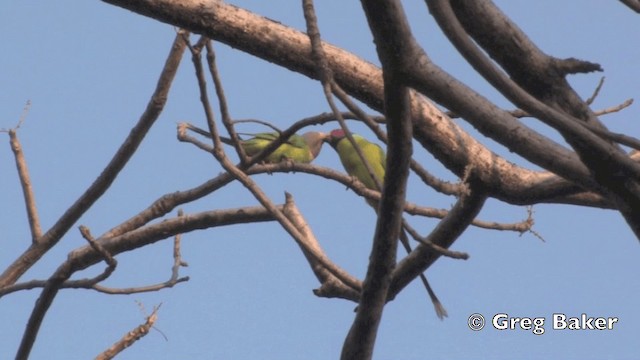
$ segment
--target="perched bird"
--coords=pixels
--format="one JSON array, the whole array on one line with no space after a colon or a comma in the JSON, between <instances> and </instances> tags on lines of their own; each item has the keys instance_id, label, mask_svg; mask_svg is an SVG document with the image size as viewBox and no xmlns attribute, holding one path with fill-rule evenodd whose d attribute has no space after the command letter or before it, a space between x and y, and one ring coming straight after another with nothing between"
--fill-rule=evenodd
<instances>
[{"instance_id":1,"label":"perched bird","mask_svg":"<svg viewBox=\"0 0 640 360\"><path fill-rule=\"evenodd\" d=\"M363 137L356 134L351 134L356 144L360 149L364 158L367 162L371 171L368 170L355 148L342 129L332 130L326 140L335 149L338 154L342 164L348 174L356 178L361 182L369 189L381 191L386 169L386 153L380 146L367 140ZM430 286L424 274L420 274L421 280L434 306L437 316L441 319L447 315L447 313ZM407 253L411 253L411 249L407 235L403 228L400 235L401 242ZM370 200L366 201L377 211L378 208L376 202ZM371 175L372 173L376 180Z\"/></svg>"},{"instance_id":2,"label":"perched bird","mask_svg":"<svg viewBox=\"0 0 640 360\"><path fill-rule=\"evenodd\" d=\"M360 149L372 172L370 173L352 144L342 129L332 130L327 139L329 143L337 152L344 167L348 174L356 178L364 184L369 189L381 191L378 186L383 184L384 177L386 170L386 155L383 149L378 145L367 140L361 136L356 134L352 134L356 144ZM374 175L375 179L371 177L371 173Z\"/></svg>"},{"instance_id":3,"label":"perched bird","mask_svg":"<svg viewBox=\"0 0 640 360\"><path fill-rule=\"evenodd\" d=\"M277 163L286 160L302 163L309 163L313 161L319 153L324 142L325 142L328 135L324 133L312 131L301 135L294 134L290 137L263 160L268 163ZM280 136L278 132L271 132L269 133L262 133L256 134L253 138L245 140L241 140L241 145L247 156L253 156L259 153ZM221 142L232 145L231 139L221 137Z\"/></svg>"}]
</instances>

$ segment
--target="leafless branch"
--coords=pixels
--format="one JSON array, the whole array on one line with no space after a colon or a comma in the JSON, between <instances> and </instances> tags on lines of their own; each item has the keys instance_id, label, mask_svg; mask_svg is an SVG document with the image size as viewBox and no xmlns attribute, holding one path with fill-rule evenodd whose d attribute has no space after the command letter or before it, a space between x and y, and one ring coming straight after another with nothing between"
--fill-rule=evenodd
<instances>
[{"instance_id":1,"label":"leafless branch","mask_svg":"<svg viewBox=\"0 0 640 360\"><path fill-rule=\"evenodd\" d=\"M622 3L634 11L638 13L640 13L640 0L620 0Z\"/></svg>"},{"instance_id":2,"label":"leafless branch","mask_svg":"<svg viewBox=\"0 0 640 360\"><path fill-rule=\"evenodd\" d=\"M377 191L369 189L357 179L332 169L312 164L293 163L284 162L276 164L265 164L255 165L245 171L249 175L268 173L290 172L303 173L319 176L336 181L352 190L357 194L375 202L379 202L381 198L381 193ZM490 230L513 231L521 233L530 231L533 225L533 220L529 218L515 223L504 223L493 221L487 221L478 219L474 219L472 223L473 226ZM407 201L404 206L404 211L410 215L414 215L442 219L446 217L449 211L444 209L437 209L421 206Z\"/></svg>"},{"instance_id":3,"label":"leafless branch","mask_svg":"<svg viewBox=\"0 0 640 360\"><path fill-rule=\"evenodd\" d=\"M122 252L132 250L155 242L177 234L194 230L239 223L266 221L273 221L273 216L262 208L243 208L223 211L211 211L164 221L158 224L149 225L113 238L101 239L100 244L105 251L113 256ZM31 350L45 315L57 293L74 272L85 269L104 259L103 255L94 249L90 244L70 253L66 261L62 264L58 268L46 282L40 296L33 309L22 339L16 358L21 359L27 359ZM86 281L66 283L68 287L75 286L86 287ZM12 289L8 287L1 290L4 295Z\"/></svg>"},{"instance_id":4,"label":"leafless branch","mask_svg":"<svg viewBox=\"0 0 640 360\"><path fill-rule=\"evenodd\" d=\"M241 119L231 121L235 124L240 123L255 123L264 125L272 128L275 132L282 133L288 132L289 133L295 133L308 126L325 124L333 121L337 121L336 115L333 113L323 113L312 116L295 121L290 125L289 129L283 131L267 121L256 119ZM187 122L180 122L177 127L190 130L200 135L211 139L211 134L207 131ZM352 119L354 120L361 119L361 117L351 112L341 112L340 115L343 119ZM374 118L376 117L368 115L369 117Z\"/></svg>"},{"instance_id":5,"label":"leafless branch","mask_svg":"<svg viewBox=\"0 0 640 360\"><path fill-rule=\"evenodd\" d=\"M71 276L72 272L71 268L68 262L66 262L57 269L51 277L47 280L30 316L28 321L15 358L19 360L28 359L30 353L39 331L43 320L55 297L60 289L60 286Z\"/></svg>"},{"instance_id":6,"label":"leafless branch","mask_svg":"<svg viewBox=\"0 0 640 360\"><path fill-rule=\"evenodd\" d=\"M287 232L292 236L295 241L299 244L303 242L303 237L298 230L286 217L271 201L257 185L243 170L254 162L259 160L264 156L272 151L281 144L278 140L286 139L293 134L285 131L259 154L252 157L248 163L237 167L227 158L222 148L218 133L206 92L206 83L201 70L202 66L199 57L194 55L193 60L196 71L201 96L200 97L204 109L207 122L214 144L213 155L227 172L249 190L252 194ZM360 288L360 283L349 276L345 276L344 272L338 268L323 255L312 251L310 253L329 271L347 285L355 289ZM224 102L224 98L219 96L219 101Z\"/></svg>"},{"instance_id":7,"label":"leafless branch","mask_svg":"<svg viewBox=\"0 0 640 360\"><path fill-rule=\"evenodd\" d=\"M364 0L362 4L377 47L377 53L383 68L384 96L384 112L387 122L388 149L386 170L371 254L361 298L354 321L345 340L341 355L341 359L368 359L372 357L377 331L388 294L392 272L395 268L397 244L401 231L402 223L402 209L404 205L412 151L411 97L399 65L398 58L399 52L397 48L403 45L406 33L411 33L398 1L381 2Z\"/></svg>"},{"instance_id":8,"label":"leafless branch","mask_svg":"<svg viewBox=\"0 0 640 360\"><path fill-rule=\"evenodd\" d=\"M599 82L595 89L594 90L593 94L587 99L585 101L586 104L591 105L596 98L599 94L600 90L601 90L605 80L605 76L601 77Z\"/></svg>"},{"instance_id":9,"label":"leafless branch","mask_svg":"<svg viewBox=\"0 0 640 360\"><path fill-rule=\"evenodd\" d=\"M303 216L295 204L291 195L287 192L285 195L286 200L283 213L300 232L302 236L298 243L314 274L321 284L320 288L314 290L315 295L325 297L338 297L358 302L360 296L359 291L362 285L355 289L341 281L338 277L334 276L318 259L318 255L312 254L321 254L322 257L328 259ZM352 278L351 283L359 283L359 280ZM350 276L346 271L342 270L345 276ZM335 268L340 268L336 264Z\"/></svg>"},{"instance_id":10,"label":"leafless branch","mask_svg":"<svg viewBox=\"0 0 640 360\"><path fill-rule=\"evenodd\" d=\"M360 146L355 141L352 134L334 101L333 94L335 93L348 108L357 115L364 114L347 96L341 96L337 94L346 95L334 81L332 72L323 48L314 8L312 0L303 0L303 10L313 58L316 66L317 77L320 79L325 97L340 126L344 131L346 138L351 144L364 165L369 175L379 190L382 190L381 180L376 177Z\"/></svg>"},{"instance_id":11,"label":"leafless branch","mask_svg":"<svg viewBox=\"0 0 640 360\"><path fill-rule=\"evenodd\" d=\"M125 140L109 163L94 182L74 203L39 240L37 244L33 244L10 265L0 277L0 288L14 283L36 262L66 234L69 229L105 192L110 186L136 150L155 121L159 116L165 105L168 93L182 56L185 46L181 35L182 31L177 34L154 92L144 112Z\"/></svg>"},{"instance_id":12,"label":"leafless branch","mask_svg":"<svg viewBox=\"0 0 640 360\"><path fill-rule=\"evenodd\" d=\"M120 253L134 250L178 234L221 226L238 224L264 222L275 220L263 207L244 207L238 208L203 212L165 220L156 224L152 224L129 231L111 238L101 238L96 240L104 251L114 256ZM83 270L105 259L103 256L91 246L87 245L71 252L65 264L72 267L73 272ZM49 280L34 280L0 288L0 297L18 291L46 287ZM58 288L81 288L85 289L94 287L85 279L80 280L64 280ZM186 281L186 278L182 278L174 283Z\"/></svg>"},{"instance_id":13,"label":"leafless branch","mask_svg":"<svg viewBox=\"0 0 640 360\"><path fill-rule=\"evenodd\" d=\"M222 122L235 146L236 151L242 163L246 162L247 157L243 148L241 145L232 120L227 103L223 85L218 71L215 59L215 52L210 39L206 44L207 54L207 62L209 67L209 71L214 83L216 94L219 100L218 104L219 104Z\"/></svg>"},{"instance_id":14,"label":"leafless branch","mask_svg":"<svg viewBox=\"0 0 640 360\"><path fill-rule=\"evenodd\" d=\"M322 43L312 0L303 0L303 9L307 26L307 33L309 36L313 54L326 99L334 113L346 135L347 139L352 145L368 172L370 177L377 186L378 190L382 190L382 186L379 180L375 175L369 163L358 144L355 141L343 118L341 116L333 100L334 93L347 107L350 110L371 127L374 132L378 131L383 134L385 141L387 136L379 129L376 123L353 102L335 82L325 54L322 48ZM446 312L440 303L430 286L425 276L421 274L421 279L435 307L439 318L446 316ZM403 231L401 237L403 243L407 251L412 251ZM427 177L426 171L422 174L424 179L433 179L433 177ZM424 170L419 167L418 170Z\"/></svg>"},{"instance_id":15,"label":"leafless branch","mask_svg":"<svg viewBox=\"0 0 640 360\"><path fill-rule=\"evenodd\" d=\"M410 234L413 239L421 244L426 247L430 248L433 252L437 253L441 256L444 256L449 258L456 259L467 260L469 257L468 253L449 250L431 242L427 238L422 236L412 227L404 220L403 225L404 229Z\"/></svg>"},{"instance_id":16,"label":"leafless branch","mask_svg":"<svg viewBox=\"0 0 640 360\"><path fill-rule=\"evenodd\" d=\"M171 277L166 281L161 283L151 285L128 288L115 288L107 287L97 284L93 285L91 288L103 293L120 295L124 294L126 295L136 293L159 291L159 290L172 287L179 283L189 281L189 276L183 277L179 277L179 271L180 267L185 267L189 265L182 259L180 248L182 234L180 232L174 236L173 257L174 260L171 273ZM178 210L178 219L184 215L182 210Z\"/></svg>"},{"instance_id":17,"label":"leafless branch","mask_svg":"<svg viewBox=\"0 0 640 360\"><path fill-rule=\"evenodd\" d=\"M126 333L120 340L115 343L108 349L96 357L96 360L106 360L113 359L118 354L135 343L137 341L148 334L150 329L152 328L157 320L157 313L160 307L160 305L154 307L153 311L146 319L145 323L140 325L132 330Z\"/></svg>"},{"instance_id":18,"label":"leafless branch","mask_svg":"<svg viewBox=\"0 0 640 360\"><path fill-rule=\"evenodd\" d=\"M254 123L263 125L270 128L274 131L278 133L282 133L282 130L278 128L278 127L266 121L261 120L257 119L240 119L238 120L234 120L233 122L234 124L243 123Z\"/></svg>"},{"instance_id":19,"label":"leafless branch","mask_svg":"<svg viewBox=\"0 0 640 360\"><path fill-rule=\"evenodd\" d=\"M618 112L628 107L633 104L634 100L630 98L617 105L611 106L606 108L593 111L594 115L598 116L605 115L613 113ZM508 113L515 118L519 118L532 117L532 115L525 111L521 109L516 109L514 110L509 110ZM451 118L459 118L459 115L451 111L447 111L445 114Z\"/></svg>"},{"instance_id":20,"label":"leafless branch","mask_svg":"<svg viewBox=\"0 0 640 360\"><path fill-rule=\"evenodd\" d=\"M25 205L32 238L32 244L35 245L37 244L42 235L42 230L37 209L35 197L33 190L26 160L23 153L21 144L17 136L17 130L24 119L23 116L16 127L8 131L10 139L10 145L13 152L22 190Z\"/></svg>"},{"instance_id":21,"label":"leafless branch","mask_svg":"<svg viewBox=\"0 0 640 360\"><path fill-rule=\"evenodd\" d=\"M547 81L558 86L553 92L556 99L548 99L536 92L548 88L542 84L530 84L519 78L519 70L506 63L502 62L503 58L497 59L510 76L497 68L494 62L487 57L487 52L495 58L497 53L509 53L502 47L498 51L493 45L479 39L476 33L469 31L484 48L482 52L476 43L472 42L449 2L428 1L430 11L451 42L482 76L511 101L519 107L529 112L545 123L559 131L576 152L581 160L592 172L591 178L597 190L611 198L618 206L619 210L636 236L640 239L640 184L632 179L640 179L640 165L631 160L622 150L598 136L582 124L588 124L589 128L598 127L605 128L566 82L562 76L554 75L539 82ZM478 11L474 13L474 19L482 18L477 12L488 11L494 14L501 14L494 4L486 1L476 1L462 4L456 7L459 13L464 13L472 7ZM538 79L532 73L543 76L557 70L558 60L542 54L538 50L536 54L546 66L537 71L526 66L529 78ZM528 42L517 26L504 17L503 20L512 26L504 26L502 31L492 32L492 39L504 39L511 42L517 36ZM526 65L518 61L518 69ZM487 31L491 24L482 30ZM476 26L467 22L467 26Z\"/></svg>"},{"instance_id":22,"label":"leafless branch","mask_svg":"<svg viewBox=\"0 0 640 360\"><path fill-rule=\"evenodd\" d=\"M618 112L628 107L633 104L634 100L631 98L626 100L620 104L610 107L595 111L594 113L599 116L608 114Z\"/></svg>"},{"instance_id":23,"label":"leafless branch","mask_svg":"<svg viewBox=\"0 0 640 360\"><path fill-rule=\"evenodd\" d=\"M87 287L91 287L108 278L115 270L117 265L117 261L102 247L100 243L95 241L89 230L86 226L79 226L79 230L83 237L88 241L90 246L97 252L101 255L108 266L102 273L95 277L91 279L84 280L87 285ZM79 282L84 282L81 279Z\"/></svg>"},{"instance_id":24,"label":"leafless branch","mask_svg":"<svg viewBox=\"0 0 640 360\"><path fill-rule=\"evenodd\" d=\"M589 173L573 152L528 128L507 113L490 104L485 104L479 95L468 89L446 80L438 84L450 89L451 94L460 93L460 97L449 99L459 104L454 106L437 94L429 94L430 98L438 97L438 102L449 109L456 108L461 104L468 107L464 117L475 121L474 126L488 136L495 138L497 134L509 134L499 141L514 151L518 150L526 159L553 172L532 171L518 166L490 151L453 122L435 106L423 97L415 97L412 103L413 109L414 138L446 167L461 177L467 165L472 162L478 170L478 175L491 196L509 203L523 205L530 204L536 199L553 199L559 201L571 193L582 193L593 188L593 182L589 182ZM276 64L317 79L317 66L311 55L308 35L271 20L222 2L213 4L211 8L202 9L194 3L178 3L167 0L141 0L136 3L122 0L106 0L104 1L153 18L205 34L209 37ZM322 47L326 54L336 82L347 92L373 109L382 111L382 75L380 69L350 53L324 42ZM434 71L434 82L442 81ZM265 31L274 36L261 36ZM409 57L408 62L420 60ZM482 104L479 108L469 104Z\"/></svg>"},{"instance_id":25,"label":"leafless branch","mask_svg":"<svg viewBox=\"0 0 640 360\"><path fill-rule=\"evenodd\" d=\"M445 219L444 218L426 238L434 244L448 249L459 236L463 233L470 223L473 218L477 215L483 206L486 199L486 194L481 189L475 188L472 184L470 194L461 196ZM437 260L441 256L437 252L433 252L429 247L422 244L414 249L409 255L399 262L393 274L393 279L389 291L389 299L393 299L402 289Z\"/></svg>"}]
</instances>

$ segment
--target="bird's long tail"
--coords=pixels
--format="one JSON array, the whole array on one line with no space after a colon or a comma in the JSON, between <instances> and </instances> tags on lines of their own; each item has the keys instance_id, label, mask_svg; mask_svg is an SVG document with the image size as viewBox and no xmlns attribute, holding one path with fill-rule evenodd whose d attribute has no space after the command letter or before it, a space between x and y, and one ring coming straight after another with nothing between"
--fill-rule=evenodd
<instances>
[{"instance_id":1,"label":"bird's long tail","mask_svg":"<svg viewBox=\"0 0 640 360\"><path fill-rule=\"evenodd\" d=\"M448 317L448 313L440 301L431 287L425 275L421 272L420 278L433 304L436 314L441 321L444 317ZM400 241L408 254L412 251L406 231L403 226L400 235Z\"/></svg>"}]
</instances>

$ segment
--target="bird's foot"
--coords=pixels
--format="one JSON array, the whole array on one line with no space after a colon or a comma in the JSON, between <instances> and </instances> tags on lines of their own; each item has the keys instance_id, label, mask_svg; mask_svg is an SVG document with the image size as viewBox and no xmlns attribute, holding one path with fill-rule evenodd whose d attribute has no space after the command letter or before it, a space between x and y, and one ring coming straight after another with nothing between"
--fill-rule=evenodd
<instances>
[{"instance_id":1,"label":"bird's foot","mask_svg":"<svg viewBox=\"0 0 640 360\"><path fill-rule=\"evenodd\" d=\"M295 163L294 159L291 158L286 156L283 156L281 160L281 162L285 162L288 166L289 168L293 168ZM293 172L295 172L294 170Z\"/></svg>"}]
</instances>

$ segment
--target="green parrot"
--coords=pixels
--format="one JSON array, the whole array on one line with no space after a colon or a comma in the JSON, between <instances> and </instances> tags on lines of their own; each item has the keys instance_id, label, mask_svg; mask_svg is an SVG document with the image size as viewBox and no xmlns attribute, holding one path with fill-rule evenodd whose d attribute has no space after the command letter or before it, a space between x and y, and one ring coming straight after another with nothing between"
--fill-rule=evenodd
<instances>
[{"instance_id":1,"label":"green parrot","mask_svg":"<svg viewBox=\"0 0 640 360\"><path fill-rule=\"evenodd\" d=\"M338 154L342 164L348 174L356 178L361 182L369 189L380 191L384 180L384 176L386 172L386 153L380 146L367 140L363 137L356 134L351 134L358 148L359 147L371 170L370 173L358 153L342 129L332 130L326 140L335 149ZM437 316L441 319L448 316L446 311L433 291L424 274L420 274L420 278L434 306ZM401 242L407 253L412 252L406 232L402 229L400 237ZM378 211L377 202L367 199L368 204ZM372 173L376 180L371 177Z\"/></svg>"},{"instance_id":2,"label":"green parrot","mask_svg":"<svg viewBox=\"0 0 640 360\"><path fill-rule=\"evenodd\" d=\"M312 131L301 135L294 134L286 141L265 158L264 161L268 163L277 163L287 159L295 162L304 163L309 163L313 161L319 153L323 144L328 136L326 133ZM247 156L252 156L256 155L281 135L276 132L262 133L256 134L253 138L245 140L241 140L241 144ZM226 144L232 145L231 139L221 137L221 141Z\"/></svg>"},{"instance_id":3,"label":"green parrot","mask_svg":"<svg viewBox=\"0 0 640 360\"><path fill-rule=\"evenodd\" d=\"M383 184L384 177L386 170L386 154L380 146L367 140L361 136L356 134L352 134L356 144L360 149L368 164L376 180L372 178L370 173L352 144L348 139L342 129L332 130L327 139L329 143L337 152L344 167L348 174L356 178L364 184L369 189L381 191L378 186Z\"/></svg>"}]
</instances>

